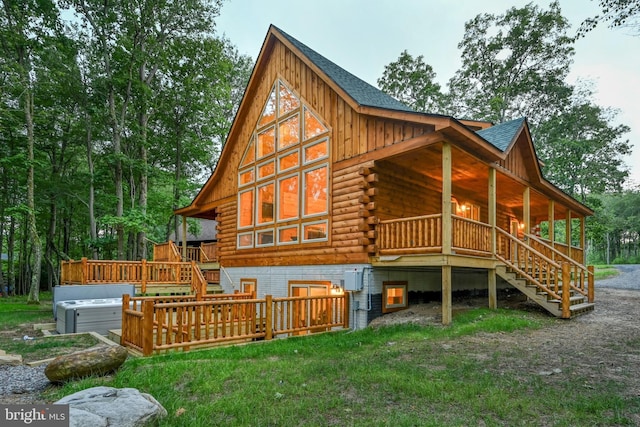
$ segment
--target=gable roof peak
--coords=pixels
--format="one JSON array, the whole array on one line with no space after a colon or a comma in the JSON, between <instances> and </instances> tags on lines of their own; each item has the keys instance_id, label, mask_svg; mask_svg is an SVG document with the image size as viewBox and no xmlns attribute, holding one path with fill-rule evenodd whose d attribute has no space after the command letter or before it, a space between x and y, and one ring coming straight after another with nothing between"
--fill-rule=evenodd
<instances>
[{"instance_id":1,"label":"gable roof peak","mask_svg":"<svg viewBox=\"0 0 640 427\"><path fill-rule=\"evenodd\" d=\"M504 153L516 138L523 126L527 125L527 120L525 116L520 118L514 119L509 121L476 131L477 134Z\"/></svg>"},{"instance_id":2,"label":"gable roof peak","mask_svg":"<svg viewBox=\"0 0 640 427\"><path fill-rule=\"evenodd\" d=\"M415 111L401 102L361 79L350 73L331 61L272 24L269 31L277 33L281 36L298 50L310 61L314 64L329 78L359 105L364 106L415 113Z\"/></svg>"}]
</instances>

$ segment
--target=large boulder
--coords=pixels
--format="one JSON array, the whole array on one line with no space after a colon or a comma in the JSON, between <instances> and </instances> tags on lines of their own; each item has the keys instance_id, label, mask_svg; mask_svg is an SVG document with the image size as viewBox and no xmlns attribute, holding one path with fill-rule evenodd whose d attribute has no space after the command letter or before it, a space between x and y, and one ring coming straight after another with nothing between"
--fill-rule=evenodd
<instances>
[{"instance_id":1,"label":"large boulder","mask_svg":"<svg viewBox=\"0 0 640 427\"><path fill-rule=\"evenodd\" d=\"M70 354L59 356L49 363L45 370L45 374L48 379L53 382L63 382L72 379L81 378L93 375L102 375L114 371L122 365L128 356L128 352L124 347L116 345L105 345L95 347Z\"/></svg>"},{"instance_id":2,"label":"large boulder","mask_svg":"<svg viewBox=\"0 0 640 427\"><path fill-rule=\"evenodd\" d=\"M100 386L83 390L61 399L54 404L68 404L70 409L70 427L102 426L139 427L157 423L160 418L167 416L167 411L157 400L150 395L133 388L117 388Z\"/></svg>"}]
</instances>

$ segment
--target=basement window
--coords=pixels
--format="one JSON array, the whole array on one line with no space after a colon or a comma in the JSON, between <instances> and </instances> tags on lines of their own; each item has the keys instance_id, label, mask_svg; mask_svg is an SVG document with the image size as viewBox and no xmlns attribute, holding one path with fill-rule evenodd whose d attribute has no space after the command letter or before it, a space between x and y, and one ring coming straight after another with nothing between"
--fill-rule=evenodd
<instances>
[{"instance_id":1,"label":"basement window","mask_svg":"<svg viewBox=\"0 0 640 427\"><path fill-rule=\"evenodd\" d=\"M382 312L385 313L397 311L405 309L408 307L408 282L404 281L400 282L383 282L383 293L382 297L383 301L382 308Z\"/></svg>"}]
</instances>

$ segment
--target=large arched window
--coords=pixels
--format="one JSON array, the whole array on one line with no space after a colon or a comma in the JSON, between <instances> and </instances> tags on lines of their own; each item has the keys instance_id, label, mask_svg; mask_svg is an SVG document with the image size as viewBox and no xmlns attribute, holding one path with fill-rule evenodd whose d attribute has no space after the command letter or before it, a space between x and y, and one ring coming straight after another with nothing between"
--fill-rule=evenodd
<instances>
[{"instance_id":1,"label":"large arched window","mask_svg":"<svg viewBox=\"0 0 640 427\"><path fill-rule=\"evenodd\" d=\"M238 186L238 248L266 247L276 245L294 245L328 240L329 180L329 129L317 115L307 106L279 79L274 85L239 165Z\"/></svg>"}]
</instances>

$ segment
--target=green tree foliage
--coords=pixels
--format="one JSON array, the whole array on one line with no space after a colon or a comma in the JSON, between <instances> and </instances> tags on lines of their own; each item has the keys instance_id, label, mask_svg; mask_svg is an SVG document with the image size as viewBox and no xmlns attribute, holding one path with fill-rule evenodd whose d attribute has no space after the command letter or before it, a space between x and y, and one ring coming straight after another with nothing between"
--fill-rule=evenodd
<instances>
[{"instance_id":1,"label":"green tree foliage","mask_svg":"<svg viewBox=\"0 0 640 427\"><path fill-rule=\"evenodd\" d=\"M462 66L449 82L449 90L454 116L492 121L498 123L525 116L534 125L553 115L567 104L571 91L564 81L569 72L574 52L573 39L567 34L569 23L562 15L558 1L551 3L548 10L543 10L531 3L521 8L510 8L504 15L481 14L466 23L464 36L458 47L461 51Z\"/></svg>"},{"instance_id":2,"label":"green tree foliage","mask_svg":"<svg viewBox=\"0 0 640 427\"><path fill-rule=\"evenodd\" d=\"M587 236L590 245L589 262L600 263L640 263L640 190L636 188L619 193L609 193L591 197L590 201L595 208L595 216L589 219L589 226L587 230Z\"/></svg>"},{"instance_id":3,"label":"green tree foliage","mask_svg":"<svg viewBox=\"0 0 640 427\"><path fill-rule=\"evenodd\" d=\"M590 31L596 28L599 24L603 22L607 23L610 28L621 27L630 27L640 32L640 0L599 0L598 3L602 13L593 17L586 19L582 24L578 31L578 36L584 36Z\"/></svg>"},{"instance_id":4,"label":"green tree foliage","mask_svg":"<svg viewBox=\"0 0 640 427\"><path fill-rule=\"evenodd\" d=\"M434 81L436 75L431 66L425 63L422 55L414 57L404 50L396 61L386 65L382 76L377 82L381 90L397 99L418 112L431 113L442 113L444 100L440 85Z\"/></svg>"},{"instance_id":5,"label":"green tree foliage","mask_svg":"<svg viewBox=\"0 0 640 427\"><path fill-rule=\"evenodd\" d=\"M60 260L83 257L113 259L120 255L131 259L144 257L146 241L164 241L173 209L189 202L214 165L251 71L252 60L239 54L229 40L217 37L213 27L222 2L215 0L188 1L150 0L139 2L79 0L62 0L58 3L45 0L22 1L2 0L0 16L0 253L7 255L0 264L0 283L7 283L19 293L27 293L30 283L56 285ZM38 250L43 254L42 269L34 263ZM41 245L33 236L32 230L42 237ZM28 194L33 181L33 198ZM29 132L28 114L33 124ZM44 281L36 277L42 270ZM31 158L29 141L33 141Z\"/></svg>"},{"instance_id":6,"label":"green tree foliage","mask_svg":"<svg viewBox=\"0 0 640 427\"><path fill-rule=\"evenodd\" d=\"M622 157L631 153L631 145L623 136L630 131L628 126L611 124L615 118L615 112L593 104L587 94L577 98L566 110L551 118L539 126L536 132L538 153L545 164L543 170L545 177L565 191L583 202L587 202L588 195L606 192L619 192L629 173Z\"/></svg>"}]
</instances>

